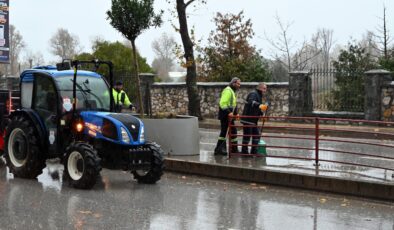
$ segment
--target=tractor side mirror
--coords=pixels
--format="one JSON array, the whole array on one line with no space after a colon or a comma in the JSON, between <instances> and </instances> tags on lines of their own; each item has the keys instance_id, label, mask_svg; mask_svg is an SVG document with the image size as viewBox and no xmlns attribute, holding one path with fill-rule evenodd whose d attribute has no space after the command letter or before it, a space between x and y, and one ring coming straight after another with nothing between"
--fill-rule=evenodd
<instances>
[{"instance_id":1,"label":"tractor side mirror","mask_svg":"<svg viewBox=\"0 0 394 230\"><path fill-rule=\"evenodd\" d=\"M56 66L57 70L60 71L65 70L69 70L71 69L71 65L70 62L64 62L60 63L57 63Z\"/></svg>"}]
</instances>

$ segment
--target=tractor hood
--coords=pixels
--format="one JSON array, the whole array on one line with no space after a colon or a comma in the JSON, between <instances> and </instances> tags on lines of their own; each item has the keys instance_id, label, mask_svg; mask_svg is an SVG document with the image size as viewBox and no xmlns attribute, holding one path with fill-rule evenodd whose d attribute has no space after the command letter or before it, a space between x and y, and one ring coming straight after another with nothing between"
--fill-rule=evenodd
<instances>
[{"instance_id":1,"label":"tractor hood","mask_svg":"<svg viewBox=\"0 0 394 230\"><path fill-rule=\"evenodd\" d=\"M144 128L143 122L139 119L129 114L121 113L100 112L96 111L84 111L80 113L80 115L84 122L85 127L84 132L88 135L97 138L105 139L109 141L124 145L137 145L145 143Z\"/></svg>"}]
</instances>

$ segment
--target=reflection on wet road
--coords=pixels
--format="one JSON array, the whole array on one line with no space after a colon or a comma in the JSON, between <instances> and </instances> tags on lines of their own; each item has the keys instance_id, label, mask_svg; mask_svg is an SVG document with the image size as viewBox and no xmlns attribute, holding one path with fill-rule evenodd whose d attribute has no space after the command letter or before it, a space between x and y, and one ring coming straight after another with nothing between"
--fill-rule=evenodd
<instances>
[{"instance_id":1,"label":"reflection on wet road","mask_svg":"<svg viewBox=\"0 0 394 230\"><path fill-rule=\"evenodd\" d=\"M263 138L268 146L286 147L288 148L267 148L267 152L270 157L258 160L254 159L237 159L227 160L219 163L213 153L217 140L217 136L219 131L210 129L200 129L200 155L188 157L181 157L185 160L196 160L201 162L227 164L248 167L269 169L297 173L305 173L315 175L331 176L358 180L386 182L394 183L394 170L390 170L361 166L320 161L320 166L316 168L314 164L315 154L315 150L291 149L291 147L315 148L314 140L309 140L282 138L285 134L283 133L275 133L265 134L272 136ZM353 152L378 156L393 157L394 147L394 140L374 140L347 138L339 138L343 141L361 141L372 144L383 144L387 147L358 144L325 141L321 141L319 145L321 149L325 149L327 151L319 151L319 159L326 160L351 163L356 164L368 165L393 169L394 160L367 156L361 156L329 151L328 150ZM286 137L313 138L313 136L286 134ZM309 160L293 159L289 159L288 157L305 158ZM328 137L323 137L328 140L333 138ZM275 158L279 156L285 158Z\"/></svg>"},{"instance_id":2,"label":"reflection on wet road","mask_svg":"<svg viewBox=\"0 0 394 230\"><path fill-rule=\"evenodd\" d=\"M69 188L62 180L62 165L50 162L38 180L29 180L13 178L4 165L0 164L0 229L394 229L394 204L384 202L304 191L258 184L242 183L176 174L166 173L157 185L148 185L138 184L129 173L119 171L103 170L100 182L91 190L80 190Z\"/></svg>"}]
</instances>

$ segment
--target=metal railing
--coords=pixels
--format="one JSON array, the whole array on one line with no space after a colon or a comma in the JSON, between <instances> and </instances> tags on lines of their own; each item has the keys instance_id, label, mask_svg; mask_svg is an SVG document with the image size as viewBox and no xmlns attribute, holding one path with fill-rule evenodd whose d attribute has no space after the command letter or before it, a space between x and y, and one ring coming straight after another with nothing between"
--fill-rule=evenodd
<instances>
[{"instance_id":1,"label":"metal railing","mask_svg":"<svg viewBox=\"0 0 394 230\"><path fill-rule=\"evenodd\" d=\"M237 143L228 142L229 157L240 156L245 156L283 158L314 161L314 165L319 166L319 162L327 162L389 170L394 170L394 164L389 162L394 160L394 122L373 121L349 119L342 119L311 117L281 117L261 116L256 118L276 121L255 125L244 125L237 122L233 125L229 121L229 129L234 128L239 129L245 127L262 127L266 131L257 137L272 140L278 139L285 140L283 145L274 144L267 140L265 147L268 151L266 155L237 153L232 152L232 147L236 145L238 146L259 147L259 145ZM275 149L286 149L290 152L298 151L297 154L280 154L284 151L269 151ZM229 140L245 136L243 133L235 135L228 132ZM346 123L350 125L330 125L324 124L332 121ZM302 141L301 145L293 143L286 145L289 140L296 141ZM253 116L239 116L241 119L245 117L251 118ZM257 135L247 135L253 138ZM276 133L280 133L280 135L273 135Z\"/></svg>"}]
</instances>

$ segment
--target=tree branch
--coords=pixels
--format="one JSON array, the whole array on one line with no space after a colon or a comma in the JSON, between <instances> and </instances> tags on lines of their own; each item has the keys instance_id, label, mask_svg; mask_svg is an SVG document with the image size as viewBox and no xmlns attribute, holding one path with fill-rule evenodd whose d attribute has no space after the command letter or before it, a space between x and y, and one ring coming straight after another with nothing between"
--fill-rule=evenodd
<instances>
[{"instance_id":1,"label":"tree branch","mask_svg":"<svg viewBox=\"0 0 394 230\"><path fill-rule=\"evenodd\" d=\"M187 6L189 5L195 1L196 0L191 0L185 3L185 8L189 7Z\"/></svg>"}]
</instances>

